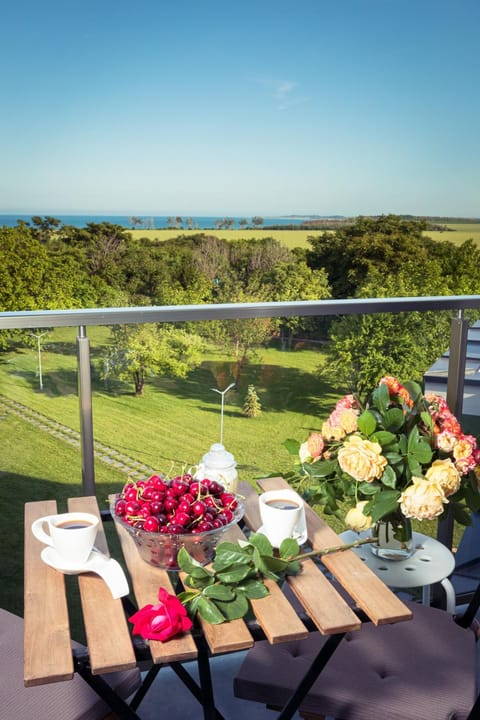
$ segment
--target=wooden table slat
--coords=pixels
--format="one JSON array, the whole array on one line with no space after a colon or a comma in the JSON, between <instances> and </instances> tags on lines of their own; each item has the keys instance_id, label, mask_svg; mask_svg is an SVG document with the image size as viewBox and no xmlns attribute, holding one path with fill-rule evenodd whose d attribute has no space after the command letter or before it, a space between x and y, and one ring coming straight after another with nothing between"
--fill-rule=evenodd
<instances>
[{"instance_id":1,"label":"wooden table slat","mask_svg":"<svg viewBox=\"0 0 480 720\"><path fill-rule=\"evenodd\" d=\"M379 625L411 619L412 613L404 604L361 560L353 551L347 550L322 557L322 562L374 624ZM309 541L315 551L344 544L335 532L306 504L306 516L308 536ZM263 491L282 487L287 488L291 486L282 478L266 478L258 482Z\"/></svg>"},{"instance_id":2,"label":"wooden table slat","mask_svg":"<svg viewBox=\"0 0 480 720\"><path fill-rule=\"evenodd\" d=\"M158 592L160 587L164 587L169 593L174 593L169 574L165 571L150 565L141 558L133 539L124 528L115 523L125 561L131 578L137 605L140 608L148 604L154 604L158 599ZM197 648L191 633L185 633L180 636L171 639L165 643L158 641L148 641L151 654L154 663L159 664L177 661L180 662L197 658Z\"/></svg>"},{"instance_id":3,"label":"wooden table slat","mask_svg":"<svg viewBox=\"0 0 480 720\"><path fill-rule=\"evenodd\" d=\"M296 611L291 605L276 582L271 580L266 580L265 584L269 590L269 595L264 598L250 601L251 607L260 626L271 644L302 639L308 637L308 630L298 616ZM230 529L225 538L232 542L247 539L238 525ZM249 485L245 490L244 497L248 503L249 496L253 490Z\"/></svg>"},{"instance_id":4,"label":"wooden table slat","mask_svg":"<svg viewBox=\"0 0 480 720\"><path fill-rule=\"evenodd\" d=\"M361 624L357 616L338 593L321 571L312 561L305 561L302 565L302 571L296 576L288 576L288 583L307 613L321 632L327 634L360 629ZM261 522L258 507L258 495L249 484L241 484L240 492L244 495L246 508L245 519L251 529L256 530Z\"/></svg>"},{"instance_id":5,"label":"wooden table slat","mask_svg":"<svg viewBox=\"0 0 480 720\"><path fill-rule=\"evenodd\" d=\"M32 535L31 526L35 519L57 513L56 501L26 502L25 509L24 541L25 545L24 587L24 683L25 687L58 681L72 679L74 673L64 576L44 563L39 558L41 551L45 546Z\"/></svg>"},{"instance_id":6,"label":"wooden table slat","mask_svg":"<svg viewBox=\"0 0 480 720\"><path fill-rule=\"evenodd\" d=\"M93 675L132 668L136 666L136 661L125 616L121 599L114 599L108 586L100 576L94 573L83 573L78 575L78 581L80 592L86 636L89 649L90 663ZM92 496L72 498L68 500L68 509L72 512L77 511L86 512L96 515L100 518L99 510L96 498ZM94 545L109 555L108 548L101 520ZM108 618L108 632L104 632L106 619Z\"/></svg>"}]
</instances>

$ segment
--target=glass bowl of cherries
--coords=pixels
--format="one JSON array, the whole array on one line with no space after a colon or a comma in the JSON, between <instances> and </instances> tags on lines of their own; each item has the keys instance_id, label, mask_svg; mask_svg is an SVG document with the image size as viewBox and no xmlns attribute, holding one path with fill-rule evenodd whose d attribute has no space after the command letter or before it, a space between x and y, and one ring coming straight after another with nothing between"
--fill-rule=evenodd
<instances>
[{"instance_id":1,"label":"glass bowl of cherries","mask_svg":"<svg viewBox=\"0 0 480 720\"><path fill-rule=\"evenodd\" d=\"M145 480L127 482L120 493L110 497L110 511L114 521L131 535L143 560L150 564L163 569L178 571L177 556L183 546L194 559L203 565L212 560L216 546L226 531L242 519L245 508L239 496L226 490L221 483L210 479L196 480L188 473L168 479L156 474Z\"/></svg>"}]
</instances>

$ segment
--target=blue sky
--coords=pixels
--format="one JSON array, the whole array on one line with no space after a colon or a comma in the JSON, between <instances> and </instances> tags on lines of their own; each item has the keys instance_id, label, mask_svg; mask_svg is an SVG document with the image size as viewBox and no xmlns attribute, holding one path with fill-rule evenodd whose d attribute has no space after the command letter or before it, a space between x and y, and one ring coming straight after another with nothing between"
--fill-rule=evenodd
<instances>
[{"instance_id":1,"label":"blue sky","mask_svg":"<svg viewBox=\"0 0 480 720\"><path fill-rule=\"evenodd\" d=\"M0 45L0 212L236 215L407 213L480 217L480 54L478 48L480 5L479 0L221 0L61 0L18 0L2 10L2 41Z\"/></svg>"}]
</instances>

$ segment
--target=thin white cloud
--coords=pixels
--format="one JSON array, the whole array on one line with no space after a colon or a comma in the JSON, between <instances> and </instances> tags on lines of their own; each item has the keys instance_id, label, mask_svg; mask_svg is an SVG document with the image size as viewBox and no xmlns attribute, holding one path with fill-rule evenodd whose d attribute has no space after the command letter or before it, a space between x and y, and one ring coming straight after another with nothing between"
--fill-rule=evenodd
<instances>
[{"instance_id":1,"label":"thin white cloud","mask_svg":"<svg viewBox=\"0 0 480 720\"><path fill-rule=\"evenodd\" d=\"M290 80L280 80L266 76L260 76L256 78L256 82L268 88L271 97L275 102L277 110L285 110L293 106L301 104L308 101L307 97L298 95L297 90L299 86L298 83Z\"/></svg>"}]
</instances>

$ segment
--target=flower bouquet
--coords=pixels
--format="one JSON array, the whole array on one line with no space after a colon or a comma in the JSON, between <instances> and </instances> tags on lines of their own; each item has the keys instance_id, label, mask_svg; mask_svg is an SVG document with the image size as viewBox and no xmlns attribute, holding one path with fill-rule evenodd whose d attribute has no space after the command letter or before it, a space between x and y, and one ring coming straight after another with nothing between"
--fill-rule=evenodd
<instances>
[{"instance_id":1,"label":"flower bouquet","mask_svg":"<svg viewBox=\"0 0 480 720\"><path fill-rule=\"evenodd\" d=\"M286 440L285 447L297 458L295 471L284 475L312 502L321 506L326 514L343 515L338 502L346 502L352 505L345 519L347 526L357 531L365 530L373 524L400 512L404 518L433 519L443 515L448 504L452 507L455 519L462 524L470 524L470 510L480 510L480 498L477 482L480 472L480 450L474 437L463 433L459 422L449 409L444 398L433 394L424 395L418 383L406 381L403 386L395 377L385 376L363 404L355 395L347 395L339 401L319 432L312 432L306 441Z\"/></svg>"}]
</instances>

